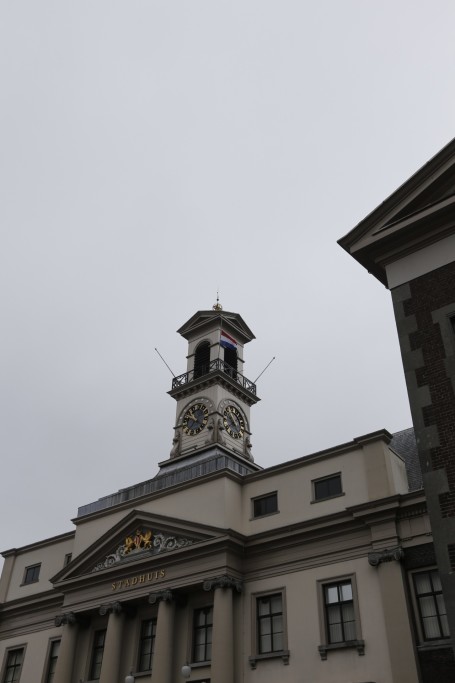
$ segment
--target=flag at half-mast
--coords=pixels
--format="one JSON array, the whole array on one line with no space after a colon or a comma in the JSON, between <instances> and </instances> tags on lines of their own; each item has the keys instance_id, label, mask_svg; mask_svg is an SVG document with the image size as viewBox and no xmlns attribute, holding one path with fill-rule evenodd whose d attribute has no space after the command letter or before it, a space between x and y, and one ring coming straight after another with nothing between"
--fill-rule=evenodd
<instances>
[{"instance_id":1,"label":"flag at half-mast","mask_svg":"<svg viewBox=\"0 0 455 683\"><path fill-rule=\"evenodd\" d=\"M224 331L222 330L221 329L220 344L221 346L228 349L235 350L237 349L237 343L235 339L230 335Z\"/></svg>"}]
</instances>

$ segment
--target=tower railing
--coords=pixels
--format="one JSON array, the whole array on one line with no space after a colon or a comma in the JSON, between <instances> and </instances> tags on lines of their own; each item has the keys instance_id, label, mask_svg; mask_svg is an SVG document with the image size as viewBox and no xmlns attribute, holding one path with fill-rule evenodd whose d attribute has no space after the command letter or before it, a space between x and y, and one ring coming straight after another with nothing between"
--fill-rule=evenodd
<instances>
[{"instance_id":1,"label":"tower railing","mask_svg":"<svg viewBox=\"0 0 455 683\"><path fill-rule=\"evenodd\" d=\"M256 395L256 385L223 360L218 358L211 361L206 365L198 367L190 371L173 378L172 383L172 390L183 386L194 380L218 371L223 372L245 389L254 395Z\"/></svg>"}]
</instances>

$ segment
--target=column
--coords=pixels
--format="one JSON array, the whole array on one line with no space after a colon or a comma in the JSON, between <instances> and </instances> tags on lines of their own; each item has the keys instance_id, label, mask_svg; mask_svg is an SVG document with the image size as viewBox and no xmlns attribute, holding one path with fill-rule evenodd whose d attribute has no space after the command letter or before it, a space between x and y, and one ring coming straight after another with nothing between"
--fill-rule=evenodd
<instances>
[{"instance_id":1,"label":"column","mask_svg":"<svg viewBox=\"0 0 455 683\"><path fill-rule=\"evenodd\" d=\"M174 618L175 614L175 603L171 591L167 590L156 592L149 595L149 603L154 604L159 603L153 665L152 679L158 683L173 683L172 675L173 657Z\"/></svg>"},{"instance_id":2,"label":"column","mask_svg":"<svg viewBox=\"0 0 455 683\"><path fill-rule=\"evenodd\" d=\"M55 626L63 626L63 630L53 683L71 683L73 670L76 647L78 632L78 626L75 614L71 612L55 617Z\"/></svg>"},{"instance_id":3,"label":"column","mask_svg":"<svg viewBox=\"0 0 455 683\"><path fill-rule=\"evenodd\" d=\"M369 553L368 559L370 565L377 568L385 622L386 631L393 683L414 683L419 680L416 664L416 659L411 631L411 626L406 599L406 589L400 561L403 557L403 550L400 547Z\"/></svg>"},{"instance_id":4,"label":"column","mask_svg":"<svg viewBox=\"0 0 455 683\"><path fill-rule=\"evenodd\" d=\"M234 683L234 625L233 602L233 587L240 593L242 589L242 582L227 576L222 576L204 582L203 589L208 591L214 588L212 650L211 679L217 683Z\"/></svg>"},{"instance_id":5,"label":"column","mask_svg":"<svg viewBox=\"0 0 455 683\"><path fill-rule=\"evenodd\" d=\"M116 683L119 678L121 659L123 649L122 644L124 617L124 612L119 601L100 606L99 614L104 615L109 614L105 643L100 676L100 683Z\"/></svg>"}]
</instances>

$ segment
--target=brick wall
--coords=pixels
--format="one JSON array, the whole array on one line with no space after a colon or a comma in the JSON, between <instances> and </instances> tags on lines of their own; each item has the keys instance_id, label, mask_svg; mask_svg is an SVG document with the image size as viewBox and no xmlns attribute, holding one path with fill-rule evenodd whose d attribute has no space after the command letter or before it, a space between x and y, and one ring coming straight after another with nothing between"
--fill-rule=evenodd
<instances>
[{"instance_id":1,"label":"brick wall","mask_svg":"<svg viewBox=\"0 0 455 683\"><path fill-rule=\"evenodd\" d=\"M454 683L454 677L455 663L452 649L450 648L442 648L435 650L425 650L419 652L419 657L420 671L422 679L422 683Z\"/></svg>"},{"instance_id":2,"label":"brick wall","mask_svg":"<svg viewBox=\"0 0 455 683\"><path fill-rule=\"evenodd\" d=\"M404 369L424 486L432 531L436 561L441 579L452 641L455 637L455 337L453 319L455 315L455 262L415 279L392 290L392 295ZM423 681L437 680L441 683L455 680L455 665L452 652L445 648L430 650L425 648L419 652Z\"/></svg>"},{"instance_id":3,"label":"brick wall","mask_svg":"<svg viewBox=\"0 0 455 683\"><path fill-rule=\"evenodd\" d=\"M452 307L455 316L455 264L450 264L409 282L410 298L403 302L403 307L407 316L414 316L417 328L409 333L409 347L413 351L420 349L424 365L415 369L416 382L418 387L428 386L431 402L421 408L424 427L436 426L439 439L438 445L430 447L431 470L445 469L450 490L439 495L441 517L455 516L455 393L454 389L455 377L450 375L450 370L447 366L448 344L452 343L453 347L452 354L455 350L455 337L451 343L450 337L454 332L448 313L444 314L435 322L434 313ZM441 325L447 329L441 331Z\"/></svg>"}]
</instances>

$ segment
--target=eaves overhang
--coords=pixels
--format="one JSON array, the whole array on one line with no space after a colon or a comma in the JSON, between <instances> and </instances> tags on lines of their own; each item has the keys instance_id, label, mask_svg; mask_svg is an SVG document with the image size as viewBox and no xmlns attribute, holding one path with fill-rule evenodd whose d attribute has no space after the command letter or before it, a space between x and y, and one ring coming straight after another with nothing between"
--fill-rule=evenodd
<instances>
[{"instance_id":1,"label":"eaves overhang","mask_svg":"<svg viewBox=\"0 0 455 683\"><path fill-rule=\"evenodd\" d=\"M386 267L389 263L425 247L455 232L455 138L424 165L354 228L338 241L341 247L387 287Z\"/></svg>"},{"instance_id":2,"label":"eaves overhang","mask_svg":"<svg viewBox=\"0 0 455 683\"><path fill-rule=\"evenodd\" d=\"M240 315L232 312L215 310L203 310L196 313L183 325L176 331L187 340L194 337L196 331L201 334L214 327L215 323L237 336L238 340L244 344L256 338L251 330Z\"/></svg>"}]
</instances>

